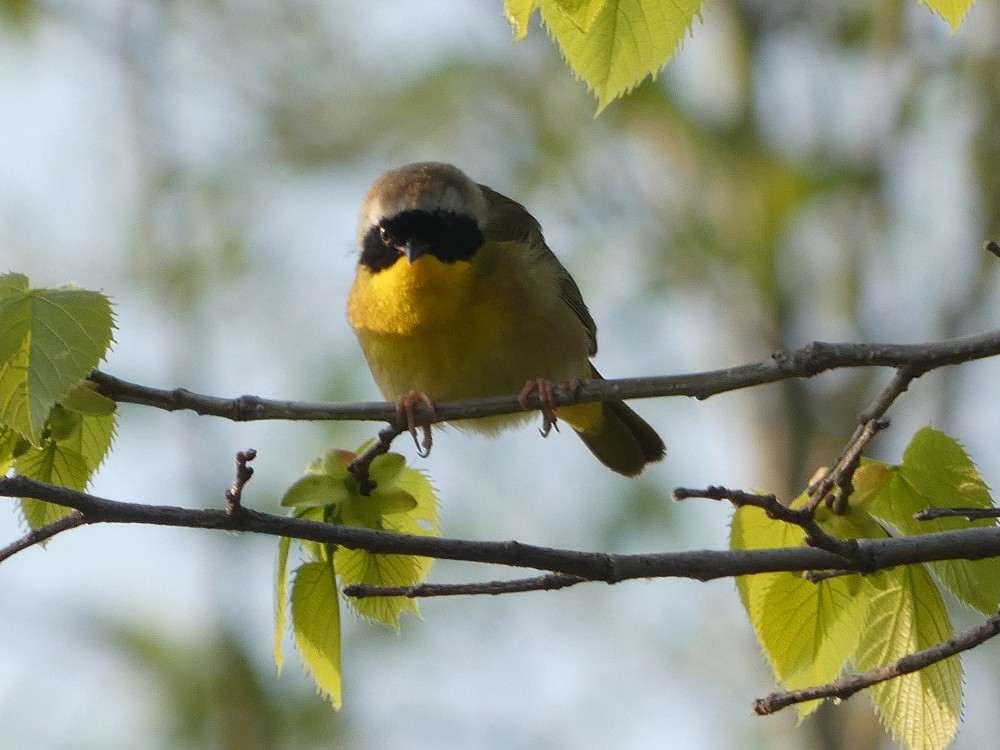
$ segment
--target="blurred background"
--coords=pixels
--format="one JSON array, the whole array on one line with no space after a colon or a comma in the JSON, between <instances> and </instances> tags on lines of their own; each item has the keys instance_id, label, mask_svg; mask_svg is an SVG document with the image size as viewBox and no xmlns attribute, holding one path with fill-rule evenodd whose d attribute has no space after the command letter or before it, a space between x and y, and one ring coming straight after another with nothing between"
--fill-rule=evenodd
<instances>
[{"instance_id":1,"label":"blurred background","mask_svg":"<svg viewBox=\"0 0 1000 750\"><path fill-rule=\"evenodd\" d=\"M351 3L323 0L3 0L0 4L0 270L26 273L36 287L75 282L113 297L120 330L105 370L133 382L218 394L310 400L374 400L378 396L342 311L352 276L356 210L369 183L386 168L422 158L448 161L528 206L582 289L601 331L597 365L608 377L682 373L746 363L814 340L923 342L997 327L1000 261L980 251L982 240L1000 237L1000 9L982 0L954 36L942 20L914 2L714 1L667 71L594 119L595 103L535 22L526 41L514 45L499 0ZM648 581L515 596L427 600L398 634L345 615L344 710L333 713L290 657L279 680L271 663L275 539L189 530L99 526L72 531L0 567L0 734L6 750L338 748L853 748L890 748L865 698L825 708L797 728L794 713L754 719L749 703L774 687L731 582ZM443 429L428 460L417 460L439 490L445 535L619 552L725 548L730 509L704 501L671 502L672 487L718 484L795 496L816 467L833 458L889 372L838 372L709 399L635 402L669 443L669 459L631 483L605 471L567 431L544 440L530 427L491 440ZM95 493L125 501L220 507L240 448L260 451L244 503L270 512L309 460L332 446L354 448L375 434L376 424L242 424L123 405L116 447L93 483ZM933 373L919 380L891 411L892 428L879 436L872 456L896 463L913 432L929 422L965 443L990 485L1000 486L996 360ZM997 645L989 644L966 658L964 723L956 748L982 748L1000 733ZM503 578L510 571L439 562L432 581ZM23 532L14 510L0 515L3 544ZM976 620L956 607L959 628Z\"/></svg>"}]
</instances>

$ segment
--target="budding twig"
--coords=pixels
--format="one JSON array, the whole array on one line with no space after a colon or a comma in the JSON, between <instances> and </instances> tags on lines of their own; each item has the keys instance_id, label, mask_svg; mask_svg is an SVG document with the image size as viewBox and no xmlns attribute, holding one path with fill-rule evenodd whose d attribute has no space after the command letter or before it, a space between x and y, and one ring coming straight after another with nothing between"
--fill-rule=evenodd
<instances>
[{"instance_id":1,"label":"budding twig","mask_svg":"<svg viewBox=\"0 0 1000 750\"><path fill-rule=\"evenodd\" d=\"M845 699L868 687L922 669L979 645L1000 633L1000 611L979 625L968 629L948 640L931 647L905 656L893 663L863 673L846 676L823 685L796 690L774 693L754 701L752 708L756 715L770 715L788 706L813 700L828 698Z\"/></svg>"},{"instance_id":2,"label":"budding twig","mask_svg":"<svg viewBox=\"0 0 1000 750\"><path fill-rule=\"evenodd\" d=\"M231 486L224 494L227 515L233 516L242 511L241 502L243 489L253 475L254 469L248 463L257 457L257 451L253 448L236 453L236 463L237 469L235 478Z\"/></svg>"}]
</instances>

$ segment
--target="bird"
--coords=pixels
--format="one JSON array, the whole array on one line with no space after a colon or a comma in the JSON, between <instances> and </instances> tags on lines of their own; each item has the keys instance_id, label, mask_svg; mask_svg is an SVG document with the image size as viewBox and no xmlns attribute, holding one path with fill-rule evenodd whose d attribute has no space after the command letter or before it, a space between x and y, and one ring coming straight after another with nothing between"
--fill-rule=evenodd
<instances>
[{"instance_id":1,"label":"bird","mask_svg":"<svg viewBox=\"0 0 1000 750\"><path fill-rule=\"evenodd\" d=\"M666 455L665 444L656 431L622 400L552 407L553 384L601 377L590 360L597 352L596 325L573 278L546 244L540 224L521 204L472 179L454 165L438 162L419 162L392 169L374 181L361 205L357 231L358 261L347 304L347 318L356 335L377 386L388 401L396 401L399 414L406 412L415 441L413 409L421 400L433 411L434 401L469 399L517 393L526 413L462 420L450 424L491 434L529 418L527 397L537 391L543 414L543 436L558 419L568 423L595 457L611 470L631 478ZM423 447L430 450L430 431L427 427Z\"/></svg>"}]
</instances>

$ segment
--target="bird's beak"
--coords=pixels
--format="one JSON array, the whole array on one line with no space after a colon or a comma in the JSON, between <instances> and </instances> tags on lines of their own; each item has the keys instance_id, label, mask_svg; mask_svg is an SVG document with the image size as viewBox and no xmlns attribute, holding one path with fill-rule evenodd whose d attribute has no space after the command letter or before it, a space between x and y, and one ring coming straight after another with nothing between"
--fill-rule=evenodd
<instances>
[{"instance_id":1,"label":"bird's beak","mask_svg":"<svg viewBox=\"0 0 1000 750\"><path fill-rule=\"evenodd\" d=\"M413 240L409 240L404 247L406 256L408 261L411 265L428 250L425 243L418 243Z\"/></svg>"}]
</instances>

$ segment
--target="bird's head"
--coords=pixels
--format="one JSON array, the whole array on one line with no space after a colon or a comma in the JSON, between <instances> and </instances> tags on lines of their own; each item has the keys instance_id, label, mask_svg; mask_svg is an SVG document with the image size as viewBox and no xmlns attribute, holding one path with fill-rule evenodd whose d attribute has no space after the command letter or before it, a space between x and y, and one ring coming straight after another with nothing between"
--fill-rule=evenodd
<instances>
[{"instance_id":1,"label":"bird's head","mask_svg":"<svg viewBox=\"0 0 1000 750\"><path fill-rule=\"evenodd\" d=\"M436 162L424 162L407 165L390 171L378 178L369 190L361 208L358 229L359 261L374 273L393 265L402 258L412 264L423 255L432 255L444 264L470 259L485 241L484 228L487 221L488 205L480 187L455 166Z\"/></svg>"}]
</instances>

